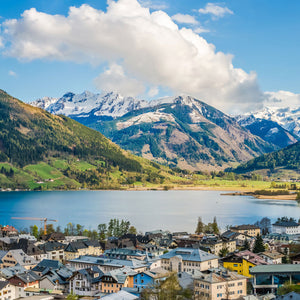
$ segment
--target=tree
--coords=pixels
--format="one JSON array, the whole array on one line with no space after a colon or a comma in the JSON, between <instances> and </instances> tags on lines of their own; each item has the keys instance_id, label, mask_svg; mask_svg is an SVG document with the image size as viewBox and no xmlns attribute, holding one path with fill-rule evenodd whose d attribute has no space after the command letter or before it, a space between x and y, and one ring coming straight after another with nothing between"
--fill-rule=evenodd
<instances>
[{"instance_id":1,"label":"tree","mask_svg":"<svg viewBox=\"0 0 300 300\"><path fill-rule=\"evenodd\" d=\"M213 220L212 227L213 233L215 234L219 234L219 230L217 222L216 215Z\"/></svg>"},{"instance_id":2,"label":"tree","mask_svg":"<svg viewBox=\"0 0 300 300\"><path fill-rule=\"evenodd\" d=\"M199 217L198 218L197 226L195 232L196 234L200 234L200 233L204 232L204 225L202 221L202 219L203 218Z\"/></svg>"},{"instance_id":3,"label":"tree","mask_svg":"<svg viewBox=\"0 0 300 300\"><path fill-rule=\"evenodd\" d=\"M107 225L103 223L104 224L100 224L98 225L99 237L102 242L103 241L106 239L107 227Z\"/></svg>"},{"instance_id":4,"label":"tree","mask_svg":"<svg viewBox=\"0 0 300 300\"><path fill-rule=\"evenodd\" d=\"M76 224L76 233L78 236L82 235L83 229L85 227L79 224Z\"/></svg>"},{"instance_id":5,"label":"tree","mask_svg":"<svg viewBox=\"0 0 300 300\"><path fill-rule=\"evenodd\" d=\"M265 251L265 248L262 237L260 237L262 236L258 234L255 241L253 249L254 254L255 253L260 253Z\"/></svg>"},{"instance_id":6,"label":"tree","mask_svg":"<svg viewBox=\"0 0 300 300\"><path fill-rule=\"evenodd\" d=\"M54 233L55 231L53 224L47 224L46 228L47 234Z\"/></svg>"},{"instance_id":7,"label":"tree","mask_svg":"<svg viewBox=\"0 0 300 300\"><path fill-rule=\"evenodd\" d=\"M284 257L282 259L282 263L285 264L289 263L288 249L286 246L284 249Z\"/></svg>"},{"instance_id":8,"label":"tree","mask_svg":"<svg viewBox=\"0 0 300 300\"><path fill-rule=\"evenodd\" d=\"M129 234L133 234L136 235L137 234L137 230L134 226L130 226L128 232Z\"/></svg>"},{"instance_id":9,"label":"tree","mask_svg":"<svg viewBox=\"0 0 300 300\"><path fill-rule=\"evenodd\" d=\"M219 255L221 257L225 257L229 252L228 248L226 247L224 247L220 250Z\"/></svg>"},{"instance_id":10,"label":"tree","mask_svg":"<svg viewBox=\"0 0 300 300\"><path fill-rule=\"evenodd\" d=\"M39 235L39 230L37 225L33 225L35 226L30 226L30 232L34 237L38 239Z\"/></svg>"},{"instance_id":11,"label":"tree","mask_svg":"<svg viewBox=\"0 0 300 300\"><path fill-rule=\"evenodd\" d=\"M250 245L248 240L246 238L245 240L241 250L250 250Z\"/></svg>"}]
</instances>

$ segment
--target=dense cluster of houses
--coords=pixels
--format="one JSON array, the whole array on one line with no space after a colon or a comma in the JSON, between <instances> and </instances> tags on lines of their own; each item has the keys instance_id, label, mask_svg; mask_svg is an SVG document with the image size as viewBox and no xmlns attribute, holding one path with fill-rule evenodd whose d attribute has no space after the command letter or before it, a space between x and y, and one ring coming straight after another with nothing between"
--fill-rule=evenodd
<instances>
[{"instance_id":1,"label":"dense cluster of houses","mask_svg":"<svg viewBox=\"0 0 300 300\"><path fill-rule=\"evenodd\" d=\"M181 288L190 290L193 299L242 299L246 300L283 298L276 296L277 289L284 283L300 284L300 251L300 224L293 222L277 222L272 233L264 236L263 241L266 250L259 253L253 253L255 242L262 229L254 225L245 225L235 226L220 234L189 234L185 232L172 233L160 230L148 232L143 235L125 235L119 238L109 238L103 242L91 240L84 236L65 236L61 233L52 233L44 236L39 240L30 235L21 234L12 226L2 227L0 242L0 300L12 300L23 297L39 300L48 300L64 297L70 293L88 299L142 299L143 293L146 289L155 292L164 281L175 274ZM292 296L299 295L295 292Z\"/></svg>"}]
</instances>

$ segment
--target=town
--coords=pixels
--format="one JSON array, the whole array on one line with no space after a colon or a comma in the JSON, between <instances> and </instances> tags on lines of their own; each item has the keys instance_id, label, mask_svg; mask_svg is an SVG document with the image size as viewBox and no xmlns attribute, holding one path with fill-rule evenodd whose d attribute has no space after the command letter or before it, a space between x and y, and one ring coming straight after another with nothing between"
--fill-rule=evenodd
<instances>
[{"instance_id":1,"label":"town","mask_svg":"<svg viewBox=\"0 0 300 300\"><path fill-rule=\"evenodd\" d=\"M0 300L11 300L22 298L41 300L62 299L74 300L79 298L84 299L201 299L205 300L224 299L242 299L246 300L265 299L300 299L300 220L286 217L278 218L273 224L267 216L254 224L245 224L229 227L221 233L215 217L210 224L204 224L200 216L195 225L195 233L162 231L157 230L141 233L126 220L113 219L107 224L99 224L97 230L86 230L79 224L69 223L63 231L59 226L55 230L49 219L44 220L44 228L39 229L35 224L28 232L18 230L12 225L1 226L0 250Z\"/></svg>"}]
</instances>

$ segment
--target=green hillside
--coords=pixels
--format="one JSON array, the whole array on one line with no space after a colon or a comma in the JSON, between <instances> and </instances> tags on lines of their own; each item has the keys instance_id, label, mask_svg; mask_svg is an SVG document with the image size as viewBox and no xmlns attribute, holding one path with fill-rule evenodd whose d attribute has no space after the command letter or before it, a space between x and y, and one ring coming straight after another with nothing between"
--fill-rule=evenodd
<instances>
[{"instance_id":1,"label":"green hillside","mask_svg":"<svg viewBox=\"0 0 300 300\"><path fill-rule=\"evenodd\" d=\"M134 182L149 183L163 183L168 175L165 168L137 157L124 151L100 133L64 116L55 116L41 109L30 106L12 97L0 89L0 188L25 189L73 189L86 187L91 188L117 188Z\"/></svg>"},{"instance_id":2,"label":"green hillside","mask_svg":"<svg viewBox=\"0 0 300 300\"><path fill-rule=\"evenodd\" d=\"M251 160L246 163L241 165L235 169L235 172L243 173L258 170L264 169L268 169L273 170L278 168L299 171L300 169L300 142L289 146L283 149L267 154L258 157Z\"/></svg>"}]
</instances>

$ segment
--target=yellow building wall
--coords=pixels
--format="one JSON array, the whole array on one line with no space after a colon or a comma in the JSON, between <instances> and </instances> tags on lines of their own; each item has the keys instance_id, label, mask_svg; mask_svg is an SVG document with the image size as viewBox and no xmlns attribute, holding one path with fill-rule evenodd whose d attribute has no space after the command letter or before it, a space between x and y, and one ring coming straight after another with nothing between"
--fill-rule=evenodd
<instances>
[{"instance_id":1,"label":"yellow building wall","mask_svg":"<svg viewBox=\"0 0 300 300\"><path fill-rule=\"evenodd\" d=\"M248 277L252 277L249 272L249 268L254 267L255 265L251 263L246 260L243 259L243 263L229 262L224 262L223 265L226 268L233 271L237 272L237 273Z\"/></svg>"}]
</instances>

